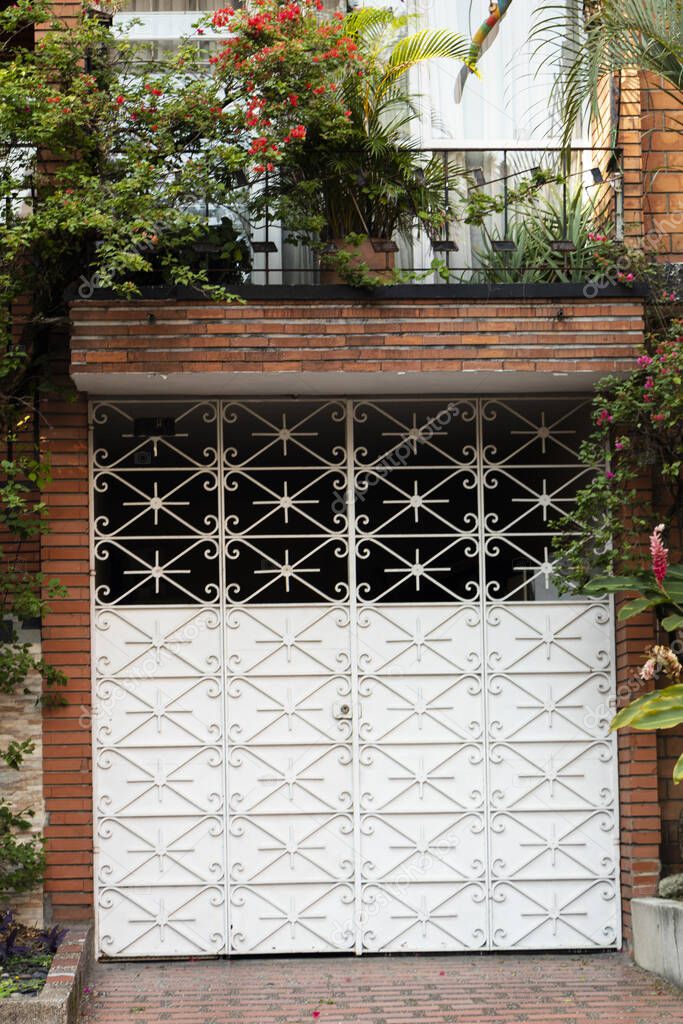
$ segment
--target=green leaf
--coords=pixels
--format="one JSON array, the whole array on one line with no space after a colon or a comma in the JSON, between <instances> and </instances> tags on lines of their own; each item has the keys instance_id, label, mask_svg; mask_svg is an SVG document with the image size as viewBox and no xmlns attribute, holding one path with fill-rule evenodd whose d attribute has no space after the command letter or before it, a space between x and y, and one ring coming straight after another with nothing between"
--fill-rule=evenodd
<instances>
[{"instance_id":1,"label":"green leaf","mask_svg":"<svg viewBox=\"0 0 683 1024\"><path fill-rule=\"evenodd\" d=\"M663 589L671 598L674 603L679 603L683 604L683 580L673 579L669 580L668 576L664 579Z\"/></svg>"},{"instance_id":2,"label":"green leaf","mask_svg":"<svg viewBox=\"0 0 683 1024\"><path fill-rule=\"evenodd\" d=\"M604 575L595 577L585 585L584 591L589 594L614 593L624 591L637 591L642 590L645 582L643 579L636 576L615 576Z\"/></svg>"},{"instance_id":3,"label":"green leaf","mask_svg":"<svg viewBox=\"0 0 683 1024\"><path fill-rule=\"evenodd\" d=\"M638 598L621 607L618 614L618 620L623 621L629 619L646 610L657 606L661 604L667 603L666 597L662 596L654 599L647 597Z\"/></svg>"},{"instance_id":4,"label":"green leaf","mask_svg":"<svg viewBox=\"0 0 683 1024\"><path fill-rule=\"evenodd\" d=\"M683 614L672 614L663 619L661 625L668 632L672 632L683 628Z\"/></svg>"},{"instance_id":5,"label":"green leaf","mask_svg":"<svg viewBox=\"0 0 683 1024\"><path fill-rule=\"evenodd\" d=\"M651 729L660 727L652 723L651 716L665 712L679 715L679 721L683 721L683 684L675 684L661 690L648 693L641 696L619 711L612 721L610 728L614 730L628 726L635 728ZM644 720L650 724L640 724ZM670 725L662 725L661 727L670 727Z\"/></svg>"},{"instance_id":6,"label":"green leaf","mask_svg":"<svg viewBox=\"0 0 683 1024\"><path fill-rule=\"evenodd\" d=\"M642 713L635 720L631 722L631 727L637 729L646 731L657 729L665 729L672 728L683 722L683 704L676 707L668 707L664 706L659 710L654 710Z\"/></svg>"},{"instance_id":7,"label":"green leaf","mask_svg":"<svg viewBox=\"0 0 683 1024\"><path fill-rule=\"evenodd\" d=\"M673 780L675 784L679 784L683 779L683 754L681 754L676 763L674 767L673 774Z\"/></svg>"}]
</instances>

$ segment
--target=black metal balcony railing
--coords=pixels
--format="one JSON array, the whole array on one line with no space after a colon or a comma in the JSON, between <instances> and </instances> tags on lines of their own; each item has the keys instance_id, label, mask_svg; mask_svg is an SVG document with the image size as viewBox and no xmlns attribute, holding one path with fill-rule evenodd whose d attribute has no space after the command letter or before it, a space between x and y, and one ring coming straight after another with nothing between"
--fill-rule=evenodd
<instances>
[{"instance_id":1,"label":"black metal balcony railing","mask_svg":"<svg viewBox=\"0 0 683 1024\"><path fill-rule=\"evenodd\" d=\"M412 236L380 241L374 248L395 250L395 280L431 283L492 283L584 281L596 274L595 245L588 235L598 233L618 241L623 236L623 205L622 176L618 153L608 148L574 147L569 155L560 148L510 146L499 150L447 147L422 151L443 158L445 193L463 202L474 189L499 199L499 209L486 216L481 224L471 224L455 217L433 238L416 220ZM252 264L248 283L267 285L315 284L330 277L321 272L321 254L288 243L282 226L267 221L251 230ZM518 186L540 169L559 179L544 186L523 204L518 203ZM459 167L456 180L448 180L453 166Z\"/></svg>"},{"instance_id":2,"label":"black metal balcony railing","mask_svg":"<svg viewBox=\"0 0 683 1024\"><path fill-rule=\"evenodd\" d=\"M497 208L476 225L456 216L435 235L426 232L417 219L410 235L375 241L374 248L393 253L394 275L384 274L385 283L478 283L482 284L584 282L596 276L595 245L588 236L596 231L618 241L623 233L622 175L618 152L608 148L574 147L569 154L558 147L510 146L498 150L448 146L420 150L427 156L435 155L443 161L443 192L459 210L475 190L497 199ZM330 282L330 272L325 270L325 250L289 242L287 228L266 217L261 224L250 223L241 210L195 205L214 232L226 218L235 237L243 238L247 254L238 265L224 256L219 237L195 245L195 258L213 281L234 285L314 285ZM0 219L29 216L37 201L29 171L23 187L7 198ZM518 186L540 169L558 179L540 189L522 205L518 200ZM138 283L156 285L162 283L158 271L151 267L149 278ZM266 193L274 186L273 175L265 175L262 186ZM162 224L155 226L155 232L163 233ZM25 163L30 168L30 154Z\"/></svg>"}]
</instances>

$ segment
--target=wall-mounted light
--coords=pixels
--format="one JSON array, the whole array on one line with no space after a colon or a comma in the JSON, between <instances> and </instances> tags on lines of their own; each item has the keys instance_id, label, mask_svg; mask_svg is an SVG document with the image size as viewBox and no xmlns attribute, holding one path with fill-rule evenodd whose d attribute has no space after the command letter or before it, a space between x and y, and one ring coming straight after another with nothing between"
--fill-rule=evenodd
<instances>
[{"instance_id":1,"label":"wall-mounted light","mask_svg":"<svg viewBox=\"0 0 683 1024\"><path fill-rule=\"evenodd\" d=\"M555 252L566 253L571 253L576 251L576 247L574 243L567 239L561 239L550 242L551 249Z\"/></svg>"},{"instance_id":2,"label":"wall-mounted light","mask_svg":"<svg viewBox=\"0 0 683 1024\"><path fill-rule=\"evenodd\" d=\"M374 252L385 253L396 252L400 251L398 246L392 239L371 239L371 245Z\"/></svg>"}]
</instances>

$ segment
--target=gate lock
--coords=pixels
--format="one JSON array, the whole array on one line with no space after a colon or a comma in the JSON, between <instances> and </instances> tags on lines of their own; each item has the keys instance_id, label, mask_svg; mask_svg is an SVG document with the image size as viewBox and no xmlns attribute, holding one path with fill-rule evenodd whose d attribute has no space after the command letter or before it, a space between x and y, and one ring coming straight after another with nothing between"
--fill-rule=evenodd
<instances>
[{"instance_id":1,"label":"gate lock","mask_svg":"<svg viewBox=\"0 0 683 1024\"><path fill-rule=\"evenodd\" d=\"M352 717L352 703L340 702L333 705L333 717L338 720L350 720Z\"/></svg>"}]
</instances>

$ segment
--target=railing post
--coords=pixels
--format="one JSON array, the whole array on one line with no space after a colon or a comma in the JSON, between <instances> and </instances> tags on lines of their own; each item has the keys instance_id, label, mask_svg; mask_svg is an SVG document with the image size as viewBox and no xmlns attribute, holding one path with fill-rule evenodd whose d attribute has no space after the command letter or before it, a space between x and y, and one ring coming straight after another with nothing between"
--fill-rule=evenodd
<instances>
[{"instance_id":1,"label":"railing post","mask_svg":"<svg viewBox=\"0 0 683 1024\"><path fill-rule=\"evenodd\" d=\"M506 240L508 236L508 171L507 150L503 150L503 180L504 202L504 231L503 236Z\"/></svg>"},{"instance_id":2,"label":"railing post","mask_svg":"<svg viewBox=\"0 0 683 1024\"><path fill-rule=\"evenodd\" d=\"M269 261L270 257L269 250L269 173L266 167L265 174L265 194L266 198L265 209L265 220L264 224L265 230L265 280L267 286L270 283L269 278Z\"/></svg>"}]
</instances>

